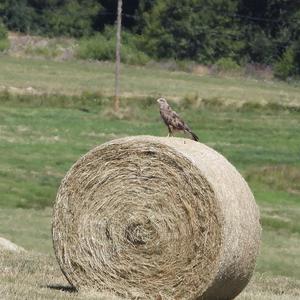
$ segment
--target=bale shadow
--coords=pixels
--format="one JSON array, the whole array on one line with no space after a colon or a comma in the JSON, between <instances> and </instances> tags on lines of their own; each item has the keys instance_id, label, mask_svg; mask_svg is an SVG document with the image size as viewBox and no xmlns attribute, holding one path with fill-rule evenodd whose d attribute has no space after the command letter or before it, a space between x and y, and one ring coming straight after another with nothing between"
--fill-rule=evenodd
<instances>
[{"instance_id":1,"label":"bale shadow","mask_svg":"<svg viewBox=\"0 0 300 300\"><path fill-rule=\"evenodd\" d=\"M53 290L57 290L70 293L74 293L77 292L76 288L70 285L66 285L54 284L53 285L49 284L51 285L46 285L46 288L53 289Z\"/></svg>"}]
</instances>

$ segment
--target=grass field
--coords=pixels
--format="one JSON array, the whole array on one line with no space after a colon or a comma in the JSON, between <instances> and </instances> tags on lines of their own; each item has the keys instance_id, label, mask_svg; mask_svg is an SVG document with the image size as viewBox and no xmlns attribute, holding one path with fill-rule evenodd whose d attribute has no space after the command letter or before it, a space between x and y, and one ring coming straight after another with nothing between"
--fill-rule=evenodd
<instances>
[{"instance_id":1,"label":"grass field","mask_svg":"<svg viewBox=\"0 0 300 300\"><path fill-rule=\"evenodd\" d=\"M135 66L122 66L122 94L125 96L151 96L164 95L176 99L188 96L197 96L202 99L212 100L217 98L228 103L236 102L240 104L245 102L260 103L279 103L285 105L300 106L299 84L288 85L282 82L265 81L252 78L245 80L245 78L241 78L202 76L181 72L170 72L159 68L149 67L150 68ZM90 63L77 61L61 62L17 58L5 57L0 57L0 88L10 87L14 88L23 89L30 87L34 88L38 92L42 93L79 94L85 91L102 93L106 95L112 95L114 87L114 65L108 62L97 63L93 62Z\"/></svg>"},{"instance_id":2,"label":"grass field","mask_svg":"<svg viewBox=\"0 0 300 300\"><path fill-rule=\"evenodd\" d=\"M7 238L29 250L26 254L1 253L0 265L0 299L4 295L3 299L99 299L100 295L95 293L73 293L67 288L58 288L68 286L54 259L50 232L51 222L51 209L59 183L65 173L76 160L94 146L114 138L130 135L166 135L167 131L160 120L155 100L156 95L163 95L174 100L173 105L199 136L201 141L225 155L245 177L253 191L260 208L263 228L263 239L254 279L238 299L300 299L300 130L300 86L277 82L259 82L253 79L199 76L178 72L168 72L160 69L123 66L122 90L127 99L123 101L121 115L115 116L111 111L111 97L113 86L113 66L108 63L59 62L0 57L0 87L3 91L0 96L0 236ZM38 91L39 95L29 95L28 86Z\"/></svg>"}]
</instances>

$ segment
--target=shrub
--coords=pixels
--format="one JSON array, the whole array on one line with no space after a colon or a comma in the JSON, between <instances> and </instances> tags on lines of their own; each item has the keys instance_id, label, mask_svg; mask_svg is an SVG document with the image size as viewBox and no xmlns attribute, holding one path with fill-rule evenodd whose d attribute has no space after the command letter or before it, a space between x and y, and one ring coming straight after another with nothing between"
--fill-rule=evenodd
<instances>
[{"instance_id":1,"label":"shrub","mask_svg":"<svg viewBox=\"0 0 300 300\"><path fill-rule=\"evenodd\" d=\"M0 20L0 39L3 40L1 39L6 39L7 37L7 30L3 23L1 19Z\"/></svg>"},{"instance_id":2,"label":"shrub","mask_svg":"<svg viewBox=\"0 0 300 300\"><path fill-rule=\"evenodd\" d=\"M294 50L291 47L286 49L282 56L277 62L274 66L274 72L275 76L281 79L285 80L289 77L293 75L296 71L295 64L295 58L296 58Z\"/></svg>"},{"instance_id":3,"label":"shrub","mask_svg":"<svg viewBox=\"0 0 300 300\"><path fill-rule=\"evenodd\" d=\"M80 40L79 45L77 52L78 57L82 59L104 60L111 60L114 58L115 54L115 44L113 40L107 40L103 35L99 34L89 38L84 38Z\"/></svg>"},{"instance_id":4,"label":"shrub","mask_svg":"<svg viewBox=\"0 0 300 300\"><path fill-rule=\"evenodd\" d=\"M2 22L1 18L0 21L0 52L1 52L5 50L9 47L9 43L8 38L7 30L3 23Z\"/></svg>"},{"instance_id":5,"label":"shrub","mask_svg":"<svg viewBox=\"0 0 300 300\"><path fill-rule=\"evenodd\" d=\"M129 46L125 44L125 45L122 46L121 53L121 58L122 62L129 64L138 65L145 65L150 60L148 56L143 52Z\"/></svg>"},{"instance_id":6,"label":"shrub","mask_svg":"<svg viewBox=\"0 0 300 300\"><path fill-rule=\"evenodd\" d=\"M214 65L214 66L218 72L226 72L237 71L241 68L240 67L232 58L220 58Z\"/></svg>"},{"instance_id":7,"label":"shrub","mask_svg":"<svg viewBox=\"0 0 300 300\"><path fill-rule=\"evenodd\" d=\"M116 38L115 29L111 27L107 27L102 34L99 33L93 36L88 38L84 38L80 40L79 45L77 52L77 56L82 59L105 60L115 60L115 52ZM139 42L138 37L131 34L127 32L123 32L122 37L121 55L121 59L123 63L144 65L149 61L149 57L143 52L138 49L138 44Z\"/></svg>"}]
</instances>

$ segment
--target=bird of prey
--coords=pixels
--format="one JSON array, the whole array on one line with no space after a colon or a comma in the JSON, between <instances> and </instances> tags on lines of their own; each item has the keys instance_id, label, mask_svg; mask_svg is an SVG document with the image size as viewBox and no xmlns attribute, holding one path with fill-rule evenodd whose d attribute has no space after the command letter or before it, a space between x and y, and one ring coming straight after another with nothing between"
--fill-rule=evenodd
<instances>
[{"instance_id":1,"label":"bird of prey","mask_svg":"<svg viewBox=\"0 0 300 300\"><path fill-rule=\"evenodd\" d=\"M170 106L164 98L158 98L157 101L160 107L160 114L164 122L168 128L169 133L168 136L172 135L174 130L175 131L183 131L183 132L191 134L192 138L196 141L198 141L199 140L196 134L194 134L188 126L179 116L176 112L172 110Z\"/></svg>"}]
</instances>

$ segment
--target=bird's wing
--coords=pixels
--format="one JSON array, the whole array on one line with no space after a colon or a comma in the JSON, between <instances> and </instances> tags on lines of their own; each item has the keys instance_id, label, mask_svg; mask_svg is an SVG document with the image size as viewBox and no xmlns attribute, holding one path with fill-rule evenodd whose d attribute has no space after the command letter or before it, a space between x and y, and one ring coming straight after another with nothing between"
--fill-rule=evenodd
<instances>
[{"instance_id":1,"label":"bird's wing","mask_svg":"<svg viewBox=\"0 0 300 300\"><path fill-rule=\"evenodd\" d=\"M192 136L195 141L199 141L199 139L197 135L196 134L192 132L188 125L183 121L177 113L169 108L170 109L161 109L160 111L162 118L167 126L169 127L169 131L176 130L182 130L185 132L189 132Z\"/></svg>"},{"instance_id":2,"label":"bird's wing","mask_svg":"<svg viewBox=\"0 0 300 300\"><path fill-rule=\"evenodd\" d=\"M169 123L174 129L181 130L185 130L187 129L187 125L185 123L176 112L171 110L168 115L169 115Z\"/></svg>"}]
</instances>

